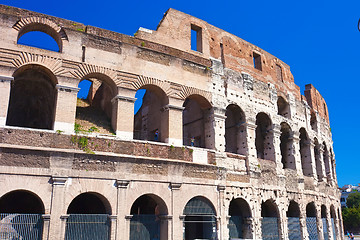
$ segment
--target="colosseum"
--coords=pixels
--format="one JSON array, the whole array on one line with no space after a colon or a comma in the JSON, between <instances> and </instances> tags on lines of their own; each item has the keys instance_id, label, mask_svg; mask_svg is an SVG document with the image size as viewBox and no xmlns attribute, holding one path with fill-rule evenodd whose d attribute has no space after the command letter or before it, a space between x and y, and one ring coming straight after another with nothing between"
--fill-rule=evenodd
<instances>
[{"instance_id":1,"label":"colosseum","mask_svg":"<svg viewBox=\"0 0 360 240\"><path fill-rule=\"evenodd\" d=\"M301 94L288 65L264 50L204 21L173 9L167 11L156 30L141 28L132 36L122 34L75 22L22 9L0 5L0 220L0 239L61 240L126 240L265 239L311 239L328 240L343 239L342 223L332 138L326 102L313 85L306 85L304 95ZM37 31L50 36L57 44L57 52L20 43L22 36ZM82 91L86 93L81 98L78 94Z\"/></svg>"}]
</instances>

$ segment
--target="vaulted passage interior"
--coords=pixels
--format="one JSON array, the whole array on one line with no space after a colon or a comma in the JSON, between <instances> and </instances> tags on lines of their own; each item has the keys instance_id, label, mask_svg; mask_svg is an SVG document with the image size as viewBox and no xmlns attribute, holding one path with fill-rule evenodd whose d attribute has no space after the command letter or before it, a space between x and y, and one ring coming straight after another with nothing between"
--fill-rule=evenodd
<instances>
[{"instance_id":1,"label":"vaulted passage interior","mask_svg":"<svg viewBox=\"0 0 360 240\"><path fill-rule=\"evenodd\" d=\"M289 205L287 212L286 212L288 220L288 232L289 240L293 240L302 239L301 229L300 222L300 209L298 203L292 200Z\"/></svg>"},{"instance_id":2,"label":"vaulted passage interior","mask_svg":"<svg viewBox=\"0 0 360 240\"><path fill-rule=\"evenodd\" d=\"M252 239L252 231L251 218L251 212L250 208L248 204L245 200L241 198L236 198L238 199L234 199L230 202L229 211L229 216L230 216L228 224L229 234L230 239Z\"/></svg>"},{"instance_id":3,"label":"vaulted passage interior","mask_svg":"<svg viewBox=\"0 0 360 240\"><path fill-rule=\"evenodd\" d=\"M261 215L262 219L261 221L262 235L262 239L267 240L280 239L279 230L279 214L278 209L276 205L273 200L269 199L261 204Z\"/></svg>"},{"instance_id":4,"label":"vaulted passage interior","mask_svg":"<svg viewBox=\"0 0 360 240\"><path fill-rule=\"evenodd\" d=\"M257 157L263 159L275 161L275 153L273 145L273 136L272 123L268 115L264 113L259 113L256 117L256 137L255 142L257 153Z\"/></svg>"},{"instance_id":5,"label":"vaulted passage interior","mask_svg":"<svg viewBox=\"0 0 360 240\"><path fill-rule=\"evenodd\" d=\"M295 160L293 153L293 134L291 129L289 125L288 124L283 122L281 125L280 145L281 154L282 158L281 160L283 165L283 168L296 169Z\"/></svg>"},{"instance_id":6,"label":"vaulted passage interior","mask_svg":"<svg viewBox=\"0 0 360 240\"><path fill-rule=\"evenodd\" d=\"M316 208L314 202L310 202L312 203L308 203L306 207L306 225L309 237L309 240L317 240L318 238L317 222L316 213Z\"/></svg>"},{"instance_id":7,"label":"vaulted passage interior","mask_svg":"<svg viewBox=\"0 0 360 240\"><path fill-rule=\"evenodd\" d=\"M306 176L313 176L313 170L311 158L311 145L310 140L306 131L304 128L301 128L300 131L300 143L299 141L300 147L300 152L301 160L303 175Z\"/></svg>"},{"instance_id":8,"label":"vaulted passage interior","mask_svg":"<svg viewBox=\"0 0 360 240\"><path fill-rule=\"evenodd\" d=\"M55 88L56 82L56 78L46 68L36 65L26 65L15 72L14 77L14 81L12 82L10 96L8 112L6 124L10 126L27 127L41 129L53 129L55 109L55 104L57 93Z\"/></svg>"},{"instance_id":9,"label":"vaulted passage interior","mask_svg":"<svg viewBox=\"0 0 360 240\"><path fill-rule=\"evenodd\" d=\"M230 104L226 109L225 132L225 142L226 146L225 151L228 152L246 155L247 151L246 127L246 122L244 113L239 106L234 104Z\"/></svg>"}]
</instances>

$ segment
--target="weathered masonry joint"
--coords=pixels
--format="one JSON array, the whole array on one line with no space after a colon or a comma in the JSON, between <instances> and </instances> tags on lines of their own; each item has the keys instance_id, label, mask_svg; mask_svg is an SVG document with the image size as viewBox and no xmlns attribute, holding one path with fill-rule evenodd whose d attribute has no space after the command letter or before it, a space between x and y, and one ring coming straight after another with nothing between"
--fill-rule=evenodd
<instances>
[{"instance_id":1,"label":"weathered masonry joint","mask_svg":"<svg viewBox=\"0 0 360 240\"><path fill-rule=\"evenodd\" d=\"M196 18L170 8L166 13L156 31L140 28L134 37L26 10L0 5L0 184L0 227L0 235L8 239L78 240L87 239L121 240L156 239L166 240L221 239L342 239L343 235L332 138L326 102L313 85L307 85L303 96L295 83L289 66L277 58L254 45ZM22 44L21 37L39 31L53 38L57 47L54 51Z\"/></svg>"}]
</instances>

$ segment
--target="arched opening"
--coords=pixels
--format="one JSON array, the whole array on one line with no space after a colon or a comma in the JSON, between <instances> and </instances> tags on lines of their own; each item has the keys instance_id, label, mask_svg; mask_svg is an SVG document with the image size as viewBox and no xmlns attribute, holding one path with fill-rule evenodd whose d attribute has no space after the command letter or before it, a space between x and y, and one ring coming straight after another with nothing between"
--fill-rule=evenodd
<instances>
[{"instance_id":1,"label":"arched opening","mask_svg":"<svg viewBox=\"0 0 360 240\"><path fill-rule=\"evenodd\" d=\"M322 205L321 208L321 217L323 228L323 232L324 240L328 240L329 239L329 235L327 219L327 210L325 205Z\"/></svg>"},{"instance_id":2,"label":"arched opening","mask_svg":"<svg viewBox=\"0 0 360 240\"><path fill-rule=\"evenodd\" d=\"M217 231L216 212L214 207L212 203L207 199L201 196L197 196L188 201L183 211L183 215L185 215L184 224L184 237L186 240L205 239L213 240L217 239Z\"/></svg>"},{"instance_id":3,"label":"arched opening","mask_svg":"<svg viewBox=\"0 0 360 240\"><path fill-rule=\"evenodd\" d=\"M291 129L289 125L288 124L283 122L281 125L280 145L280 147L282 159L283 168L286 169L294 169L296 168L295 163L295 159L293 155L293 134Z\"/></svg>"},{"instance_id":4,"label":"arched opening","mask_svg":"<svg viewBox=\"0 0 360 240\"><path fill-rule=\"evenodd\" d=\"M134 139L154 141L165 142L168 137L168 122L169 118L168 114L168 110L166 110L166 106L168 103L168 98L164 91L158 87L154 85L146 85L137 91L136 96L140 96L140 93L144 93L142 97L135 104L134 111ZM139 101L142 102L140 107L137 105L140 105ZM137 113L135 111L138 107Z\"/></svg>"},{"instance_id":5,"label":"arched opening","mask_svg":"<svg viewBox=\"0 0 360 240\"><path fill-rule=\"evenodd\" d=\"M250 208L248 204L245 200L241 198L236 198L238 199L234 199L230 202L229 209L229 216L230 216L228 224L229 231L229 235L230 239L252 239L252 227L250 217L251 219L251 212Z\"/></svg>"},{"instance_id":6,"label":"arched opening","mask_svg":"<svg viewBox=\"0 0 360 240\"><path fill-rule=\"evenodd\" d=\"M183 144L188 146L192 146L204 148L211 148L211 131L212 133L210 117L211 109L211 104L203 97L199 95L192 95L185 99L183 106L184 107L183 114Z\"/></svg>"},{"instance_id":7,"label":"arched opening","mask_svg":"<svg viewBox=\"0 0 360 240\"><path fill-rule=\"evenodd\" d=\"M311 112L310 123L312 130L317 132L317 121L316 116L314 112Z\"/></svg>"},{"instance_id":8,"label":"arched opening","mask_svg":"<svg viewBox=\"0 0 360 240\"><path fill-rule=\"evenodd\" d=\"M32 193L27 191L21 190L16 190L18 191L13 191L6 194L0 198L0 236L5 237L4 239L22 239L41 240L42 238L43 225L42 214L44 214L44 206L42 202L39 197Z\"/></svg>"},{"instance_id":9,"label":"arched opening","mask_svg":"<svg viewBox=\"0 0 360 240\"><path fill-rule=\"evenodd\" d=\"M291 200L287 211L288 227L288 234L289 240L297 240L302 238L300 222L300 209L298 203L292 200Z\"/></svg>"},{"instance_id":10,"label":"arched opening","mask_svg":"<svg viewBox=\"0 0 360 240\"><path fill-rule=\"evenodd\" d=\"M101 74L90 74L81 81L78 86L80 89L77 96L76 117L75 122L75 132L86 132L84 133L92 132L102 134L115 134L114 129L113 116L116 111L111 101L116 95L115 85L110 78Z\"/></svg>"},{"instance_id":11,"label":"arched opening","mask_svg":"<svg viewBox=\"0 0 360 240\"><path fill-rule=\"evenodd\" d=\"M19 44L34 47L52 51L59 52L60 52L60 49L58 43L49 35L40 31L32 31L23 35L18 39L17 44Z\"/></svg>"},{"instance_id":12,"label":"arched opening","mask_svg":"<svg viewBox=\"0 0 360 240\"><path fill-rule=\"evenodd\" d=\"M20 29L17 39L17 43L45 49L55 51L62 52L62 48L63 44L62 43L61 34L51 27L45 24L37 23L30 23ZM62 29L61 31L64 36L65 34Z\"/></svg>"},{"instance_id":13,"label":"arched opening","mask_svg":"<svg viewBox=\"0 0 360 240\"><path fill-rule=\"evenodd\" d=\"M318 238L317 224L316 215L316 208L314 202L310 202L312 203L308 203L306 207L306 225L309 237L309 240L317 240Z\"/></svg>"},{"instance_id":14,"label":"arched opening","mask_svg":"<svg viewBox=\"0 0 360 240\"><path fill-rule=\"evenodd\" d=\"M110 240L110 222L109 215L111 215L111 208L109 203L106 198L101 195L97 193L91 192L87 192L79 195L71 202L67 210L68 217L66 223L65 240L86 240L91 239Z\"/></svg>"},{"instance_id":15,"label":"arched opening","mask_svg":"<svg viewBox=\"0 0 360 240\"><path fill-rule=\"evenodd\" d=\"M330 159L332 171L332 177L335 182L336 180L336 172L335 174L336 166L335 160L334 156L333 151L330 147Z\"/></svg>"},{"instance_id":16,"label":"arched opening","mask_svg":"<svg viewBox=\"0 0 360 240\"><path fill-rule=\"evenodd\" d=\"M231 104L226 108L225 133L225 146L226 152L236 153L246 155L247 151L246 128L245 123L246 125L245 115L241 108L235 104Z\"/></svg>"},{"instance_id":17,"label":"arched opening","mask_svg":"<svg viewBox=\"0 0 360 240\"><path fill-rule=\"evenodd\" d=\"M56 78L50 71L39 65L27 65L17 70L14 75L14 80L11 84L10 98L6 124L10 126L24 127L42 129L53 129L54 122L55 106L57 92L55 88L56 82Z\"/></svg>"},{"instance_id":18,"label":"arched opening","mask_svg":"<svg viewBox=\"0 0 360 240\"><path fill-rule=\"evenodd\" d=\"M330 169L330 158L329 154L330 155L327 147L325 142L323 142L323 159L325 168L325 172L328 180L330 182L332 178L331 172Z\"/></svg>"},{"instance_id":19,"label":"arched opening","mask_svg":"<svg viewBox=\"0 0 360 240\"><path fill-rule=\"evenodd\" d=\"M333 205L331 205L330 208L330 213L332 229L333 230L332 234L333 238L332 239L336 240L337 238L338 233L340 236L338 229L336 213L335 209Z\"/></svg>"},{"instance_id":20,"label":"arched opening","mask_svg":"<svg viewBox=\"0 0 360 240\"><path fill-rule=\"evenodd\" d=\"M304 128L300 128L300 143L299 141L300 146L300 150L301 160L303 175L306 176L313 176L313 172L311 158L311 150L310 145L311 147L310 140L306 131Z\"/></svg>"},{"instance_id":21,"label":"arched opening","mask_svg":"<svg viewBox=\"0 0 360 240\"><path fill-rule=\"evenodd\" d=\"M287 118L290 118L290 108L289 104L283 97L279 96L278 97L277 103L278 111L278 115L280 115Z\"/></svg>"},{"instance_id":22,"label":"arched opening","mask_svg":"<svg viewBox=\"0 0 360 240\"><path fill-rule=\"evenodd\" d=\"M259 113L256 117L256 137L255 142L257 153L257 157L261 159L271 160L274 161L275 159L275 153L273 145L273 138L272 123L268 115L264 113Z\"/></svg>"},{"instance_id":23,"label":"arched opening","mask_svg":"<svg viewBox=\"0 0 360 240\"><path fill-rule=\"evenodd\" d=\"M261 204L261 215L262 219L261 222L262 234L262 238L263 240L267 240L280 239L279 232L280 232L279 225L280 227L279 220L279 216L278 209L274 201L269 199Z\"/></svg>"},{"instance_id":24,"label":"arched opening","mask_svg":"<svg viewBox=\"0 0 360 240\"><path fill-rule=\"evenodd\" d=\"M318 141L316 137L314 140L314 153L316 166L317 176L319 181L322 181L324 176L323 173L323 169L321 161L321 146Z\"/></svg>"},{"instance_id":25,"label":"arched opening","mask_svg":"<svg viewBox=\"0 0 360 240\"><path fill-rule=\"evenodd\" d=\"M135 240L142 239L146 240L161 239L167 239L168 226L166 218L163 217L169 214L166 206L163 200L159 197L155 195L151 194L147 194L139 197L132 205L130 213L132 216L130 224L130 240Z\"/></svg>"}]
</instances>

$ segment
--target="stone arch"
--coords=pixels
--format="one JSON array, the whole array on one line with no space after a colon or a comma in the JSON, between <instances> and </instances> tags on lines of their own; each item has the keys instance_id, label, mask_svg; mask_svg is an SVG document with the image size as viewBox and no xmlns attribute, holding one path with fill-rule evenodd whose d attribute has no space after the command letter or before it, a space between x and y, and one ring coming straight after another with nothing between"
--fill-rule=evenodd
<instances>
[{"instance_id":1,"label":"stone arch","mask_svg":"<svg viewBox=\"0 0 360 240\"><path fill-rule=\"evenodd\" d=\"M185 100L183 104L184 109L183 112L183 144L185 145L206 148L211 148L211 139L213 139L212 133L212 128L210 119L211 111L212 107L209 101L204 97L200 95L194 94L188 96Z\"/></svg>"},{"instance_id":2,"label":"stone arch","mask_svg":"<svg viewBox=\"0 0 360 240\"><path fill-rule=\"evenodd\" d=\"M250 207L246 200L242 198L235 198L237 199L232 199L229 206L229 210L228 215L230 216L228 224L229 232L229 237L231 238L252 239L252 227L250 218L252 216Z\"/></svg>"},{"instance_id":3,"label":"stone arch","mask_svg":"<svg viewBox=\"0 0 360 240\"><path fill-rule=\"evenodd\" d=\"M246 119L245 114L239 106L235 104L230 104L226 109L225 132L225 151L227 152L236 153L240 154L245 155L247 154L246 123Z\"/></svg>"},{"instance_id":4,"label":"stone arch","mask_svg":"<svg viewBox=\"0 0 360 240\"><path fill-rule=\"evenodd\" d=\"M183 213L185 217L184 222L185 227L184 228L184 233L185 239L215 239L217 231L216 215L216 211L214 206L211 201L206 198L202 196L196 196L189 200L185 206Z\"/></svg>"},{"instance_id":5,"label":"stone arch","mask_svg":"<svg viewBox=\"0 0 360 240\"><path fill-rule=\"evenodd\" d=\"M256 119L256 125L257 125L256 129L255 146L256 144L257 157L263 159L275 161L275 153L273 143L273 127L272 122L270 118L266 113L262 112L261 112L257 114Z\"/></svg>"},{"instance_id":6,"label":"stone arch","mask_svg":"<svg viewBox=\"0 0 360 240\"><path fill-rule=\"evenodd\" d=\"M306 176L313 176L313 171L311 157L311 144L310 139L305 129L306 128L301 127L299 131L300 135L299 137L300 139L299 143L300 147L300 152L301 160L303 175Z\"/></svg>"},{"instance_id":7,"label":"stone arch","mask_svg":"<svg viewBox=\"0 0 360 240\"><path fill-rule=\"evenodd\" d=\"M317 138L314 138L314 155L315 159L316 167L317 176L319 181L322 181L324 176L323 173L323 168L321 158L322 160L321 151L322 151L321 146L318 141Z\"/></svg>"},{"instance_id":8,"label":"stone arch","mask_svg":"<svg viewBox=\"0 0 360 240\"><path fill-rule=\"evenodd\" d=\"M284 169L288 168L289 169L296 169L295 159L293 153L293 133L291 128L288 123L283 122L280 124L281 128L280 143L280 147L282 159L281 159L283 166Z\"/></svg>"},{"instance_id":9,"label":"stone arch","mask_svg":"<svg viewBox=\"0 0 360 240\"><path fill-rule=\"evenodd\" d=\"M280 96L278 96L277 103L278 116L279 115L280 115L287 118L290 118L291 114L290 113L290 106L288 102L286 101L284 97Z\"/></svg>"},{"instance_id":10,"label":"stone arch","mask_svg":"<svg viewBox=\"0 0 360 240\"><path fill-rule=\"evenodd\" d=\"M204 98L211 106L211 95L209 92L195 88L182 85L181 88L181 90L176 94L180 99L185 100L191 96L198 96Z\"/></svg>"},{"instance_id":11,"label":"stone arch","mask_svg":"<svg viewBox=\"0 0 360 240\"><path fill-rule=\"evenodd\" d=\"M40 197L36 194L30 191L26 190L15 190L7 193L0 197L0 213L9 213L32 214L44 214L45 212L45 208L43 202Z\"/></svg>"},{"instance_id":12,"label":"stone arch","mask_svg":"<svg viewBox=\"0 0 360 240\"><path fill-rule=\"evenodd\" d=\"M75 121L76 125L75 131L78 131L77 127L85 131L91 131L92 128L102 134L114 134L116 130L116 117L115 115L117 111L116 106L111 102L117 94L117 87L111 75L107 75L106 72L93 72L89 70L80 72L84 75L78 75L80 80L79 87L84 81L88 81L89 89L87 95L83 99L80 95L82 89L79 90L76 112L76 117Z\"/></svg>"},{"instance_id":13,"label":"stone arch","mask_svg":"<svg viewBox=\"0 0 360 240\"><path fill-rule=\"evenodd\" d=\"M67 36L63 28L58 25L54 22L46 18L41 17L33 16L34 17L22 18L13 26L14 29L18 31L17 41L20 37L29 32L35 31L39 31L47 34L53 38L57 43L59 48L59 52L62 52L63 45L63 41L68 40Z\"/></svg>"},{"instance_id":14,"label":"stone arch","mask_svg":"<svg viewBox=\"0 0 360 240\"><path fill-rule=\"evenodd\" d=\"M261 207L261 217L262 217L261 221L262 235L262 239L269 239L272 237L281 239L280 238L280 233L279 214L279 210L274 200L270 199L267 200L262 202Z\"/></svg>"},{"instance_id":15,"label":"stone arch","mask_svg":"<svg viewBox=\"0 0 360 240\"><path fill-rule=\"evenodd\" d=\"M158 196L154 194L144 194L137 198L132 205L130 212L132 216L130 223L130 239L166 239L167 237L168 227L166 219L164 216L168 215L168 210L166 205L164 201Z\"/></svg>"},{"instance_id":16,"label":"stone arch","mask_svg":"<svg viewBox=\"0 0 360 240\"><path fill-rule=\"evenodd\" d=\"M143 97L141 106L137 112L134 117L134 139L147 140L154 141L165 142L169 135L169 117L167 107L169 103L169 99L167 94L159 86L151 84L142 85L139 89L144 89L145 93Z\"/></svg>"},{"instance_id":17,"label":"stone arch","mask_svg":"<svg viewBox=\"0 0 360 240\"><path fill-rule=\"evenodd\" d=\"M316 207L314 202L311 202L306 205L306 224L307 230L309 237L309 239L318 239L317 222L317 216L316 211L317 213Z\"/></svg>"},{"instance_id":18,"label":"stone arch","mask_svg":"<svg viewBox=\"0 0 360 240\"><path fill-rule=\"evenodd\" d=\"M109 216L112 212L111 206L108 200L102 195L96 192L86 192L80 194L73 199L69 205L67 211L68 217L66 221L65 238L67 240L75 240L98 239L110 239L110 221Z\"/></svg>"},{"instance_id":19,"label":"stone arch","mask_svg":"<svg viewBox=\"0 0 360 240\"><path fill-rule=\"evenodd\" d=\"M56 89L57 80L55 75L48 69L40 65L32 64L27 64L16 70L13 75L15 80L11 84L10 96L6 125L13 126L34 128L41 129L53 129L55 114L57 90Z\"/></svg>"},{"instance_id":20,"label":"stone arch","mask_svg":"<svg viewBox=\"0 0 360 240\"><path fill-rule=\"evenodd\" d=\"M160 80L155 78L147 77L141 75L136 79L137 80L132 82L132 87L136 90L142 89L147 86L151 86L155 88L157 88L161 91L168 97L171 95L171 90L170 83L165 81Z\"/></svg>"},{"instance_id":21,"label":"stone arch","mask_svg":"<svg viewBox=\"0 0 360 240\"><path fill-rule=\"evenodd\" d=\"M302 238L300 222L300 208L298 203L293 200L291 200L286 213L288 221L288 235L290 240L302 239L300 238Z\"/></svg>"}]
</instances>

